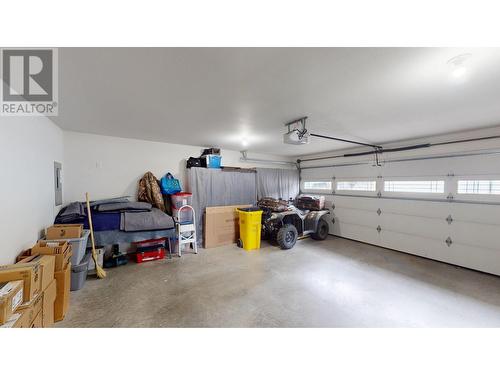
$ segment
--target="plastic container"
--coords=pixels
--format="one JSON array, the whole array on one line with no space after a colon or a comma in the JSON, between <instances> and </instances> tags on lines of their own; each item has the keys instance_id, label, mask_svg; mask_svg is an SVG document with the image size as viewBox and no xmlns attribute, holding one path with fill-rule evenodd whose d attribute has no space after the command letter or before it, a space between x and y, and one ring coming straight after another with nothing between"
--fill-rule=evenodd
<instances>
[{"instance_id":1,"label":"plastic container","mask_svg":"<svg viewBox=\"0 0 500 375\"><path fill-rule=\"evenodd\" d=\"M192 210L186 209L181 212L179 218L179 210L182 206L187 205L192 205L192 193L181 192L171 195L172 205L172 214L174 218L178 218L178 222L183 223L193 223L193 215Z\"/></svg>"},{"instance_id":2,"label":"plastic container","mask_svg":"<svg viewBox=\"0 0 500 375\"><path fill-rule=\"evenodd\" d=\"M248 208L243 208L237 209L239 214L240 239L240 243L244 250L255 250L260 248L261 235L261 231L262 227L261 220L263 211L257 207L252 207Z\"/></svg>"},{"instance_id":3,"label":"plastic container","mask_svg":"<svg viewBox=\"0 0 500 375\"><path fill-rule=\"evenodd\" d=\"M77 265L81 262L85 255L88 239L90 234L90 230L83 230L82 236L79 238L67 238L69 239L64 238L51 240L52 241L67 241L72 247L72 253L71 262L73 265Z\"/></svg>"},{"instance_id":4,"label":"plastic container","mask_svg":"<svg viewBox=\"0 0 500 375\"><path fill-rule=\"evenodd\" d=\"M81 262L77 265L71 267L71 282L70 291L76 291L80 289L84 286L87 277L88 269L88 264L91 258L91 253L87 252Z\"/></svg>"},{"instance_id":5,"label":"plastic container","mask_svg":"<svg viewBox=\"0 0 500 375\"><path fill-rule=\"evenodd\" d=\"M206 168L220 169L221 167L221 161L222 157L220 155L216 155L210 154L209 155L205 155L201 157L205 159L206 159Z\"/></svg>"}]
</instances>

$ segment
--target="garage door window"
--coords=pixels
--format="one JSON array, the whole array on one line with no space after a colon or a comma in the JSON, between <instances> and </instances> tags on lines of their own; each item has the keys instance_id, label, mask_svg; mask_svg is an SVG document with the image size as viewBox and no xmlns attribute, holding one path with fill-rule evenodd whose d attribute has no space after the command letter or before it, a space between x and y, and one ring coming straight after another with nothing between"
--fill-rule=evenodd
<instances>
[{"instance_id":1,"label":"garage door window","mask_svg":"<svg viewBox=\"0 0 500 375\"><path fill-rule=\"evenodd\" d=\"M337 190L340 191L356 191L375 192L376 190L376 181L338 181L337 184Z\"/></svg>"},{"instance_id":2,"label":"garage door window","mask_svg":"<svg viewBox=\"0 0 500 375\"><path fill-rule=\"evenodd\" d=\"M384 192L417 193L444 193L444 181L384 181Z\"/></svg>"},{"instance_id":3,"label":"garage door window","mask_svg":"<svg viewBox=\"0 0 500 375\"><path fill-rule=\"evenodd\" d=\"M332 182L330 181L305 181L304 184L304 190L316 190L331 191L332 189Z\"/></svg>"},{"instance_id":4,"label":"garage door window","mask_svg":"<svg viewBox=\"0 0 500 375\"><path fill-rule=\"evenodd\" d=\"M473 194L496 195L500 195L500 180L458 180L458 194Z\"/></svg>"}]
</instances>

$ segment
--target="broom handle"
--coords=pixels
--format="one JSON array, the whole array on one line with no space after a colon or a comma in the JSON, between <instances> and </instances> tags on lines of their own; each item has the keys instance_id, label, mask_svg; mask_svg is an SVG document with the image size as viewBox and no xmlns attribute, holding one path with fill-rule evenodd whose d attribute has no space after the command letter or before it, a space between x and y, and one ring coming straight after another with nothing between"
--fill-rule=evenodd
<instances>
[{"instance_id":1,"label":"broom handle","mask_svg":"<svg viewBox=\"0 0 500 375\"><path fill-rule=\"evenodd\" d=\"M88 191L86 194L86 202L87 210L89 225L90 232L91 238L92 250L94 254L96 252L95 245L94 235L93 228L91 213L89 197Z\"/></svg>"}]
</instances>

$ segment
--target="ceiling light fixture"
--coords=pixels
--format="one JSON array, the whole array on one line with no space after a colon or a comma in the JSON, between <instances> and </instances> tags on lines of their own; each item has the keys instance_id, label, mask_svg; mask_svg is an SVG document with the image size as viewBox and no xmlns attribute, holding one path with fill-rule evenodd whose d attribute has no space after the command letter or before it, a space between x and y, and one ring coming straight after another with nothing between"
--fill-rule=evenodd
<instances>
[{"instance_id":1,"label":"ceiling light fixture","mask_svg":"<svg viewBox=\"0 0 500 375\"><path fill-rule=\"evenodd\" d=\"M466 61L471 57L471 54L467 53L468 54L463 54L456 56L449 60L448 60L447 64L450 66L451 72L452 77L456 79L460 79L466 75L467 71Z\"/></svg>"},{"instance_id":2,"label":"ceiling light fixture","mask_svg":"<svg viewBox=\"0 0 500 375\"><path fill-rule=\"evenodd\" d=\"M241 143L243 147L247 147L249 143L247 139L246 138L242 138L241 141Z\"/></svg>"}]
</instances>

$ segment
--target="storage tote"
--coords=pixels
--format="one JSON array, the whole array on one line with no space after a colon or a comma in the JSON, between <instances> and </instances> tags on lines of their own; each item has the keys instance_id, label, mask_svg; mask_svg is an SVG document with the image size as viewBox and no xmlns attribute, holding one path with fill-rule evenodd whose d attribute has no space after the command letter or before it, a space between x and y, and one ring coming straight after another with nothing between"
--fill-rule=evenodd
<instances>
[{"instance_id":1,"label":"storage tote","mask_svg":"<svg viewBox=\"0 0 500 375\"><path fill-rule=\"evenodd\" d=\"M74 265L78 265L84 257L85 255L88 239L90 234L90 230L83 230L81 238L71 238L53 239L53 241L67 241L71 245L72 249L71 263Z\"/></svg>"},{"instance_id":2,"label":"storage tote","mask_svg":"<svg viewBox=\"0 0 500 375\"><path fill-rule=\"evenodd\" d=\"M70 291L76 291L80 289L84 286L87 277L88 269L88 265L91 260L91 253L87 252L81 262L77 265L71 267L71 282Z\"/></svg>"}]
</instances>

